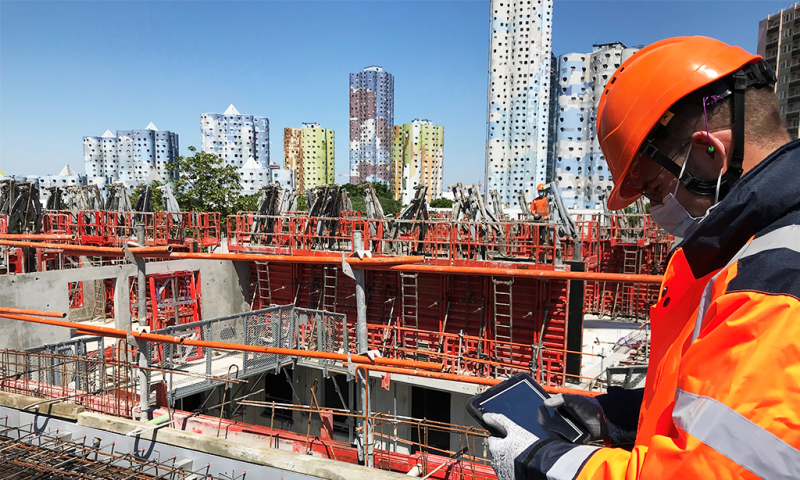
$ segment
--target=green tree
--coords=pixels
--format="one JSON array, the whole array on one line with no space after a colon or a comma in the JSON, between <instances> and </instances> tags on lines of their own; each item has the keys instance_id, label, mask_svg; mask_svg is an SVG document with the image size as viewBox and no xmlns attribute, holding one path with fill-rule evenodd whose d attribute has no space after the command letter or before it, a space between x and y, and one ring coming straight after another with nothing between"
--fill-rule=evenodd
<instances>
[{"instance_id":1,"label":"green tree","mask_svg":"<svg viewBox=\"0 0 800 480\"><path fill-rule=\"evenodd\" d=\"M151 184L151 203L154 211L164 211L163 200L163 196L161 190L158 188L164 185L163 183L155 180ZM146 184L139 184L130 196L130 200L131 206L135 208L137 202Z\"/></svg>"},{"instance_id":2,"label":"green tree","mask_svg":"<svg viewBox=\"0 0 800 480\"><path fill-rule=\"evenodd\" d=\"M256 212L258 209L258 202L261 194L259 192L249 195L243 195L238 197L236 201L236 205L235 212L245 211L249 211Z\"/></svg>"},{"instance_id":3,"label":"green tree","mask_svg":"<svg viewBox=\"0 0 800 480\"><path fill-rule=\"evenodd\" d=\"M376 194L385 214L395 214L400 212L402 207L401 202L394 199L388 186L384 184L375 182L371 182L375 190ZM341 186L348 192L354 211L366 212L366 206L361 192L361 188L364 183L358 184L352 184L348 183Z\"/></svg>"},{"instance_id":4,"label":"green tree","mask_svg":"<svg viewBox=\"0 0 800 480\"><path fill-rule=\"evenodd\" d=\"M307 196L304 194L300 195L298 195L297 200L297 211L308 211L308 203Z\"/></svg>"},{"instance_id":5,"label":"green tree","mask_svg":"<svg viewBox=\"0 0 800 480\"><path fill-rule=\"evenodd\" d=\"M182 211L220 212L222 218L235 213L241 189L240 182L240 176L236 167L231 165L225 165L222 159L214 154L198 151L193 147L189 147L189 151L195 155L185 157L179 156L176 162L176 169L179 173L179 178L171 180L174 187L174 193Z\"/></svg>"},{"instance_id":6,"label":"green tree","mask_svg":"<svg viewBox=\"0 0 800 480\"><path fill-rule=\"evenodd\" d=\"M452 208L453 204L453 201L449 199L443 197L432 200L430 203L430 207L435 208Z\"/></svg>"}]
</instances>

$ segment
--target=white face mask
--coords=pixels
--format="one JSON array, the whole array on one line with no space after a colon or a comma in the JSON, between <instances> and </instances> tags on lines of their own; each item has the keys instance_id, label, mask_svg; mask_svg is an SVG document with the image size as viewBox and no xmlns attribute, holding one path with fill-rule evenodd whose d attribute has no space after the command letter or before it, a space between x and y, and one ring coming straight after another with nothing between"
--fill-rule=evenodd
<instances>
[{"instance_id":1,"label":"white face mask","mask_svg":"<svg viewBox=\"0 0 800 480\"><path fill-rule=\"evenodd\" d=\"M692 217L686 210L677 200L673 194L670 193L663 199L661 204L655 204L651 205L650 212L653 220L663 229L672 235L683 238L687 236L705 217L706 215L699 217Z\"/></svg>"},{"instance_id":2,"label":"white face mask","mask_svg":"<svg viewBox=\"0 0 800 480\"><path fill-rule=\"evenodd\" d=\"M676 199L675 195L681 182L677 182L674 192L667 195L660 204L651 204L650 213L654 221L663 229L672 235L676 237L684 238L696 228L708 214L708 213L718 202L722 171L720 171L714 205L703 215L699 217L694 217L689 214L680 202ZM687 153L679 177L683 175L685 169L691 152L691 147Z\"/></svg>"}]
</instances>

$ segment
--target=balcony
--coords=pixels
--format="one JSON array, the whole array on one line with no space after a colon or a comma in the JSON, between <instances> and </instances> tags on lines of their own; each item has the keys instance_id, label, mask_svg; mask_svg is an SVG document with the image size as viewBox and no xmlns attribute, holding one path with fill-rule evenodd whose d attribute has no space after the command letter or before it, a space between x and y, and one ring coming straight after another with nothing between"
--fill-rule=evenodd
<instances>
[{"instance_id":1,"label":"balcony","mask_svg":"<svg viewBox=\"0 0 800 480\"><path fill-rule=\"evenodd\" d=\"M800 79L796 79L798 80L794 80L789 83L789 89L793 89L799 87L800 87ZM800 66L799 64L798 66Z\"/></svg>"},{"instance_id":2,"label":"balcony","mask_svg":"<svg viewBox=\"0 0 800 480\"><path fill-rule=\"evenodd\" d=\"M800 63L797 64L793 65L792 65L790 69L790 72L795 72L800 71Z\"/></svg>"},{"instance_id":3,"label":"balcony","mask_svg":"<svg viewBox=\"0 0 800 480\"><path fill-rule=\"evenodd\" d=\"M778 46L778 42L776 39L775 41L767 43L765 46L765 49L768 50L775 48Z\"/></svg>"},{"instance_id":4,"label":"balcony","mask_svg":"<svg viewBox=\"0 0 800 480\"><path fill-rule=\"evenodd\" d=\"M790 96L787 98L787 102L790 103L792 103L800 101L800 94L797 94Z\"/></svg>"},{"instance_id":5,"label":"balcony","mask_svg":"<svg viewBox=\"0 0 800 480\"><path fill-rule=\"evenodd\" d=\"M767 30L767 34L771 34L777 32L779 29L779 23L777 23L773 25L768 27ZM799 21L800 19L800 18L798 19Z\"/></svg>"},{"instance_id":6,"label":"balcony","mask_svg":"<svg viewBox=\"0 0 800 480\"><path fill-rule=\"evenodd\" d=\"M786 115L786 120L796 119L796 118L800 117L800 111L793 111L795 112L791 112Z\"/></svg>"}]
</instances>

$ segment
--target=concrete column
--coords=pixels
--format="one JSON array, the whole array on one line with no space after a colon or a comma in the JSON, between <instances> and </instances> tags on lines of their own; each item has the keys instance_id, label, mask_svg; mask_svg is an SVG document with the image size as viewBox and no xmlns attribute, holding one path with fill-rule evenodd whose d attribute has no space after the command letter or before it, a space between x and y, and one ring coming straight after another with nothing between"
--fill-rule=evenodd
<instances>
[{"instance_id":1,"label":"concrete column","mask_svg":"<svg viewBox=\"0 0 800 480\"><path fill-rule=\"evenodd\" d=\"M367 333L366 304L365 285L365 271L362 269L355 269L353 272L355 277L356 287L357 326L357 342L358 350L361 354L369 349ZM365 249L361 232L357 231L353 233L353 244L356 251Z\"/></svg>"},{"instance_id":2,"label":"concrete column","mask_svg":"<svg viewBox=\"0 0 800 480\"><path fill-rule=\"evenodd\" d=\"M147 422L149 418L149 343L145 342L139 342L139 357L138 361L139 367L140 396L141 422ZM144 258L137 258L137 287L138 323L140 331L147 323L146 298L146 263ZM145 246L145 231L144 224L138 223L136 227L137 243L141 246Z\"/></svg>"},{"instance_id":3,"label":"concrete column","mask_svg":"<svg viewBox=\"0 0 800 480\"><path fill-rule=\"evenodd\" d=\"M139 327L141 328L147 324L146 311L146 267L144 258L137 258L137 288L138 317ZM141 246L145 246L145 231L144 224L140 223L136 225L137 243Z\"/></svg>"},{"instance_id":4,"label":"concrete column","mask_svg":"<svg viewBox=\"0 0 800 480\"><path fill-rule=\"evenodd\" d=\"M365 272L361 269L357 269L353 271L355 277L356 289L357 323L356 329L358 353L366 352L369 348L367 333L366 305L365 284ZM363 424L365 463L369 467L373 467L373 456L374 442L371 422L360 420ZM362 412L369 410L369 404L367 396L367 383L368 379L364 372L359 372L357 380L359 384ZM364 250L363 238L361 232L357 231L353 233L353 246L355 251Z\"/></svg>"},{"instance_id":5,"label":"concrete column","mask_svg":"<svg viewBox=\"0 0 800 480\"><path fill-rule=\"evenodd\" d=\"M115 281L114 305L115 327L116 329L130 330L131 326L130 306L129 287L128 275L125 269L120 269Z\"/></svg>"}]
</instances>

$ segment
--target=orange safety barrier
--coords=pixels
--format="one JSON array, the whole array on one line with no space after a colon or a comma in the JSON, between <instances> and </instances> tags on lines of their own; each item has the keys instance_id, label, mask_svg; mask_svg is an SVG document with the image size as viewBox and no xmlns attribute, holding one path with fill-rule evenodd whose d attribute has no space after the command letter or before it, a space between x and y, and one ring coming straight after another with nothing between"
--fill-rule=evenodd
<instances>
[{"instance_id":1,"label":"orange safety barrier","mask_svg":"<svg viewBox=\"0 0 800 480\"><path fill-rule=\"evenodd\" d=\"M352 236L355 231L362 232L365 247L375 253L402 255L421 255L441 259L484 259L497 258L534 260L538 263L553 263L556 249L553 239L554 225L510 221L497 223L453 222L445 219L419 220L371 220L352 215L335 218L310 217L303 215L259 216L247 211L227 218L228 250L232 252L256 252L287 254L314 250L353 251Z\"/></svg>"},{"instance_id":2,"label":"orange safety barrier","mask_svg":"<svg viewBox=\"0 0 800 480\"><path fill-rule=\"evenodd\" d=\"M215 212L134 212L96 211L47 211L43 217L43 230L45 234L75 235L79 244L102 246L119 246L130 240L136 241L136 223L143 223L145 231L145 245L150 246L181 245L191 247L195 244L202 248L219 246L221 241L221 231L220 214Z\"/></svg>"}]
</instances>

